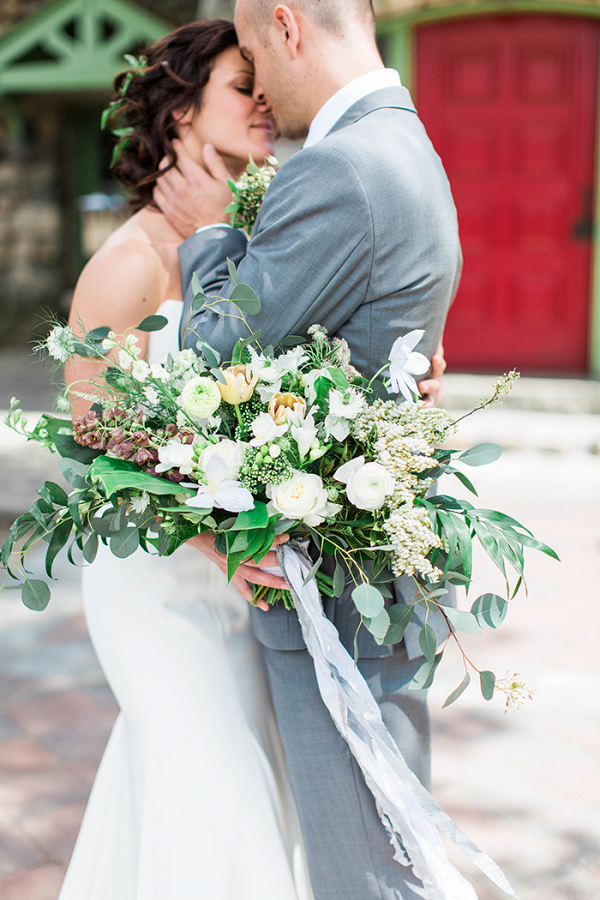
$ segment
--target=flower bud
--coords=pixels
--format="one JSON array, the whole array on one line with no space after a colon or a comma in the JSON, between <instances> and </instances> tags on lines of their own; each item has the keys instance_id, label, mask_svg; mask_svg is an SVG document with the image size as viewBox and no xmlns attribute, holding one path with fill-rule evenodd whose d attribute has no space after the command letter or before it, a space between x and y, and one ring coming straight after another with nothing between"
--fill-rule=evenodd
<instances>
[{"instance_id":1,"label":"flower bud","mask_svg":"<svg viewBox=\"0 0 600 900\"><path fill-rule=\"evenodd\" d=\"M249 368L245 365L237 365L221 371L227 383L225 385L218 381L218 387L223 400L232 405L237 405L247 402L251 397L258 379L258 374L252 377Z\"/></svg>"},{"instance_id":2,"label":"flower bud","mask_svg":"<svg viewBox=\"0 0 600 900\"><path fill-rule=\"evenodd\" d=\"M305 416L306 412L306 401L302 397L289 393L276 393L269 403L268 411L277 425L283 425L288 419L289 413L299 413L302 420Z\"/></svg>"}]
</instances>

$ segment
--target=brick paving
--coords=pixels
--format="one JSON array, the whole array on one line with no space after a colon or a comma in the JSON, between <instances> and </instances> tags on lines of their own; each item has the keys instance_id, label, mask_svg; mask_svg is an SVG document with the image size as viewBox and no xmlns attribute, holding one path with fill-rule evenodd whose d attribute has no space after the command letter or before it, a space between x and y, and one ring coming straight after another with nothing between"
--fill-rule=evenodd
<instances>
[{"instance_id":1,"label":"brick paving","mask_svg":"<svg viewBox=\"0 0 600 900\"><path fill-rule=\"evenodd\" d=\"M530 553L528 598L520 596L500 632L464 642L476 661L500 674L515 668L537 692L522 713L504 715L499 699L486 704L472 687L453 708L439 709L458 679L458 661L442 666L430 695L434 726L434 780L436 797L464 830L502 865L522 900L596 900L600 895L600 673L597 649L600 620L597 586L600 582L600 524L597 517L600 495L600 415L566 414L509 409L480 418L480 429L469 421L469 440L502 438L512 449L495 467L474 471L484 505L504 508L559 551L562 565ZM33 613L22 606L17 593L0 594L0 900L56 900L95 773L117 710L89 642L81 610L77 570L61 562L52 600L45 613ZM34 486L57 472L53 460L0 427L0 529L35 498ZM4 377L0 353L0 405L6 405L4 394L19 386L31 409L40 406L36 379L27 368L16 369L19 383ZM451 850L457 863L472 877L481 900L499 900L504 897ZM481 587L489 589L491 573L482 566Z\"/></svg>"}]
</instances>

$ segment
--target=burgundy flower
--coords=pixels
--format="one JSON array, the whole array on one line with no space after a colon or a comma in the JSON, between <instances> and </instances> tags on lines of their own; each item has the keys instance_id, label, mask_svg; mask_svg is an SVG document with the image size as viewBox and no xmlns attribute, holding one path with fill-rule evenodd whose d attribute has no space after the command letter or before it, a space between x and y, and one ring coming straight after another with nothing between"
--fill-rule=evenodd
<instances>
[{"instance_id":1,"label":"burgundy flower","mask_svg":"<svg viewBox=\"0 0 600 900\"><path fill-rule=\"evenodd\" d=\"M178 433L182 444L186 444L191 445L194 441L194 433L190 431L182 431Z\"/></svg>"},{"instance_id":2,"label":"burgundy flower","mask_svg":"<svg viewBox=\"0 0 600 900\"><path fill-rule=\"evenodd\" d=\"M176 437L178 433L178 429L176 425L170 422L165 429L165 433L171 438Z\"/></svg>"},{"instance_id":3,"label":"burgundy flower","mask_svg":"<svg viewBox=\"0 0 600 900\"><path fill-rule=\"evenodd\" d=\"M149 465L151 463L156 464L159 458L157 451L146 447L142 447L136 452L135 461L138 465L143 466Z\"/></svg>"},{"instance_id":4,"label":"burgundy flower","mask_svg":"<svg viewBox=\"0 0 600 900\"><path fill-rule=\"evenodd\" d=\"M134 445L128 441L124 441L120 443L116 443L113 447L110 448L116 457L128 460L135 456L137 451Z\"/></svg>"},{"instance_id":5,"label":"burgundy flower","mask_svg":"<svg viewBox=\"0 0 600 900\"><path fill-rule=\"evenodd\" d=\"M133 433L131 439L136 447L147 447L149 442L149 437L146 431L141 430Z\"/></svg>"},{"instance_id":6,"label":"burgundy flower","mask_svg":"<svg viewBox=\"0 0 600 900\"><path fill-rule=\"evenodd\" d=\"M106 441L100 431L90 431L80 437L78 441L81 445L93 449L105 449Z\"/></svg>"}]
</instances>

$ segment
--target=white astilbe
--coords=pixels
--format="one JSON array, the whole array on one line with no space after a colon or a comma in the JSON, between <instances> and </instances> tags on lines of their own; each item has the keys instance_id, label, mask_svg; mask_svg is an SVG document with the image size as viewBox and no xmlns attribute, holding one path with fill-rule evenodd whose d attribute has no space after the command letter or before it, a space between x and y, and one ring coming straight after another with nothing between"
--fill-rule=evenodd
<instances>
[{"instance_id":1,"label":"white astilbe","mask_svg":"<svg viewBox=\"0 0 600 900\"><path fill-rule=\"evenodd\" d=\"M391 553L393 573L398 576L405 574L412 575L418 573L435 581L441 580L442 572L434 566L427 557L431 550L442 546L442 539L433 531L429 515L425 509L406 506L393 510L382 526L395 548Z\"/></svg>"}]
</instances>

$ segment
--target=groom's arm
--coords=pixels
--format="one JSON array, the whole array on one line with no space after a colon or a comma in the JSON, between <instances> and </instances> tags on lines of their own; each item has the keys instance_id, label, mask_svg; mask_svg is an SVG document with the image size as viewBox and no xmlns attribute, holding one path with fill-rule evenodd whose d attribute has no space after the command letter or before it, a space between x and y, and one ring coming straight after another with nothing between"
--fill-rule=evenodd
<instances>
[{"instance_id":1,"label":"groom's arm","mask_svg":"<svg viewBox=\"0 0 600 900\"><path fill-rule=\"evenodd\" d=\"M240 233L224 227L204 230L193 236L180 247L184 288L190 305L189 281L194 270L206 291L228 298L234 286L227 278L226 257L239 261L239 280L249 284L262 300L261 313L248 319L251 329L263 331L262 344L275 344L289 333L305 334L310 325L319 322L334 334L365 299L373 256L373 236L369 205L361 182L351 163L341 153L316 147L304 151L290 160L272 182L249 245ZM229 307L230 317L203 310L191 316L184 344L195 349L196 332L227 360L237 339L248 334L235 307Z\"/></svg>"}]
</instances>

